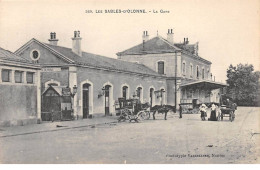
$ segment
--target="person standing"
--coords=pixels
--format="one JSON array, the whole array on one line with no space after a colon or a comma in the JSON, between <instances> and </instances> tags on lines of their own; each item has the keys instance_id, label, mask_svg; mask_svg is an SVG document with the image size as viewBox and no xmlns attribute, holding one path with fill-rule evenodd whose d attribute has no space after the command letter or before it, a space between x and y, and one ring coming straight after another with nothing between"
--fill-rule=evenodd
<instances>
[{"instance_id":1,"label":"person standing","mask_svg":"<svg viewBox=\"0 0 260 170\"><path fill-rule=\"evenodd\" d=\"M211 107L211 114L209 120L213 121L217 121L216 114L216 107L214 103L213 103Z\"/></svg>"},{"instance_id":2,"label":"person standing","mask_svg":"<svg viewBox=\"0 0 260 170\"><path fill-rule=\"evenodd\" d=\"M204 121L205 119L206 116L207 118L207 112L206 114L207 110L206 111L207 107L205 104L202 104L199 109L200 109L201 116L201 120Z\"/></svg>"}]
</instances>

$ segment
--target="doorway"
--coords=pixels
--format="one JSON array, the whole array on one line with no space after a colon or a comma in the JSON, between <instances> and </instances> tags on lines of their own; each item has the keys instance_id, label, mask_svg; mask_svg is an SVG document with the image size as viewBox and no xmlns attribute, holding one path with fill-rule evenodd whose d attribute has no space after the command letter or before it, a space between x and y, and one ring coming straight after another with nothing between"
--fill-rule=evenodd
<instances>
[{"instance_id":1,"label":"doorway","mask_svg":"<svg viewBox=\"0 0 260 170\"><path fill-rule=\"evenodd\" d=\"M154 89L152 88L150 88L150 104L151 108L153 105L153 101Z\"/></svg>"},{"instance_id":2,"label":"doorway","mask_svg":"<svg viewBox=\"0 0 260 170\"><path fill-rule=\"evenodd\" d=\"M142 102L143 98L143 91L142 87L138 87L137 90L136 89L138 99Z\"/></svg>"},{"instance_id":3,"label":"doorway","mask_svg":"<svg viewBox=\"0 0 260 170\"><path fill-rule=\"evenodd\" d=\"M127 86L123 86L122 90L124 90L122 92L123 96L122 96L125 100L129 97L127 97L128 95L128 87Z\"/></svg>"},{"instance_id":4,"label":"doorway","mask_svg":"<svg viewBox=\"0 0 260 170\"><path fill-rule=\"evenodd\" d=\"M106 85L105 88L105 116L111 115L110 114L110 101L111 103L110 99L110 94L111 96L110 91L111 86L110 85Z\"/></svg>"},{"instance_id":5,"label":"doorway","mask_svg":"<svg viewBox=\"0 0 260 170\"><path fill-rule=\"evenodd\" d=\"M83 118L88 118L89 114L89 96L90 84L84 84L83 87L82 94L83 92L82 97L83 95Z\"/></svg>"}]
</instances>

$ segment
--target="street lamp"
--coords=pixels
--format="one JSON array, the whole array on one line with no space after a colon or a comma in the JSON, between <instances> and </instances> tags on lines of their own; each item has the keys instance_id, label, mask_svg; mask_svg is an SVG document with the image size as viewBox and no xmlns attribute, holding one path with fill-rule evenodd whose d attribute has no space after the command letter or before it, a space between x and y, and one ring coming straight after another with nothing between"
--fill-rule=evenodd
<instances>
[{"instance_id":1,"label":"street lamp","mask_svg":"<svg viewBox=\"0 0 260 170\"><path fill-rule=\"evenodd\" d=\"M72 91L71 95L73 99L74 97L77 92L77 86L75 84L72 90Z\"/></svg>"}]
</instances>

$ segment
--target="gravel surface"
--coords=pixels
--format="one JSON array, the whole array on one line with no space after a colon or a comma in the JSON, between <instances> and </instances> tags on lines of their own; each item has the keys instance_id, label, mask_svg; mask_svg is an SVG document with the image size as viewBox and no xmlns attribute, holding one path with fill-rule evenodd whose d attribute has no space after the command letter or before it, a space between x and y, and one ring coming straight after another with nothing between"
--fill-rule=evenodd
<instances>
[{"instance_id":1,"label":"gravel surface","mask_svg":"<svg viewBox=\"0 0 260 170\"><path fill-rule=\"evenodd\" d=\"M162 163L172 164L187 163L193 163L212 164L219 163L223 164L230 163L260 163L260 108L246 107L237 107L235 122L230 122L227 117L222 121L215 122L211 121L200 121L200 114L184 114L182 119L179 119L177 114L170 113L167 120L163 119L163 115L156 115L156 120L148 120L138 123L130 123L126 122L101 124L76 128L69 128L64 130L5 137L0 138L0 163L98 163L117 163L121 164ZM67 122L67 126L71 125Z\"/></svg>"}]
</instances>

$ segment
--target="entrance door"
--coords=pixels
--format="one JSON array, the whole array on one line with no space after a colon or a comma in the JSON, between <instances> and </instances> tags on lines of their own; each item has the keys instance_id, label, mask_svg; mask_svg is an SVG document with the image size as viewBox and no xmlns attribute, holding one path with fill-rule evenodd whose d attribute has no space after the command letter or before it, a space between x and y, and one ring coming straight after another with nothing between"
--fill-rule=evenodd
<instances>
[{"instance_id":1,"label":"entrance door","mask_svg":"<svg viewBox=\"0 0 260 170\"><path fill-rule=\"evenodd\" d=\"M88 118L89 112L89 87L90 85L88 84L84 84L83 87L83 95L82 93L83 97L83 118Z\"/></svg>"},{"instance_id":2,"label":"entrance door","mask_svg":"<svg viewBox=\"0 0 260 170\"><path fill-rule=\"evenodd\" d=\"M153 104L153 97L154 89L152 87L150 90L150 105L152 108Z\"/></svg>"},{"instance_id":3,"label":"entrance door","mask_svg":"<svg viewBox=\"0 0 260 170\"><path fill-rule=\"evenodd\" d=\"M123 88L123 97L126 101L127 96L127 92L128 88L129 87L125 86Z\"/></svg>"},{"instance_id":4,"label":"entrance door","mask_svg":"<svg viewBox=\"0 0 260 170\"><path fill-rule=\"evenodd\" d=\"M41 109L42 114L41 115L42 120L45 121L61 120L61 97L59 93L51 86L44 92L43 97Z\"/></svg>"},{"instance_id":5,"label":"entrance door","mask_svg":"<svg viewBox=\"0 0 260 170\"><path fill-rule=\"evenodd\" d=\"M110 102L109 100L110 96L109 98L110 94L109 92L110 90L111 85L110 87L110 85L106 85L105 88L105 114L106 116L110 114L109 111L110 107L109 109Z\"/></svg>"},{"instance_id":6,"label":"entrance door","mask_svg":"<svg viewBox=\"0 0 260 170\"><path fill-rule=\"evenodd\" d=\"M141 95L142 91L142 89L143 88L139 87L137 89L137 96L141 102L141 97L142 93Z\"/></svg>"}]
</instances>

